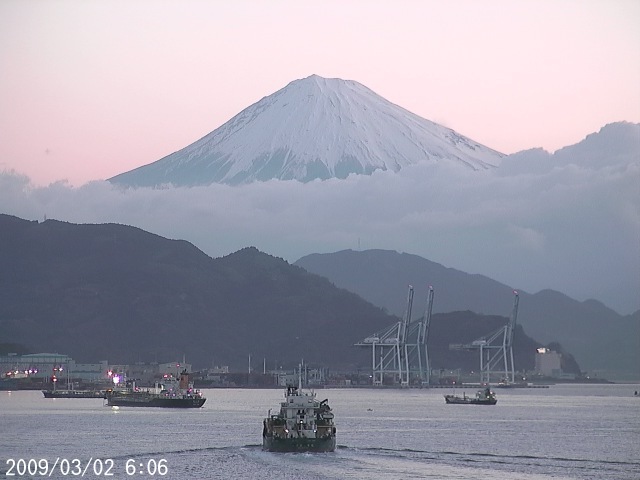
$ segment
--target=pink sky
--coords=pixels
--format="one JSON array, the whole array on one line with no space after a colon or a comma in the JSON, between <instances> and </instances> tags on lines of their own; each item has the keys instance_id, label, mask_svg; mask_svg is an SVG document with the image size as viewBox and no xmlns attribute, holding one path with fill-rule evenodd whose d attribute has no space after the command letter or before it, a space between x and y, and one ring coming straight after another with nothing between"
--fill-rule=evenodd
<instances>
[{"instance_id":1,"label":"pink sky","mask_svg":"<svg viewBox=\"0 0 640 480\"><path fill-rule=\"evenodd\" d=\"M640 5L638 1L378 1L168 1L41 1L5 0L0 3L0 170L16 170L41 186L64 178L74 185L105 178L160 159L209 133L246 107L294 80L314 74L358 81L389 100L425 118L442 124L505 154L539 146L551 151L577 142L608 123L619 121L640 122Z\"/></svg>"}]
</instances>

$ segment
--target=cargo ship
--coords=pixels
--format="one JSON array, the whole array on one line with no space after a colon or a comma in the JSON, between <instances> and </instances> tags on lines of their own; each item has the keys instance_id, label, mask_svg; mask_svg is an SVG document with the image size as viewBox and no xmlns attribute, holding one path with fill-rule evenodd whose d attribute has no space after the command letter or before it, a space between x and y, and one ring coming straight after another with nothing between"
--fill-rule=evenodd
<instances>
[{"instance_id":1,"label":"cargo ship","mask_svg":"<svg viewBox=\"0 0 640 480\"><path fill-rule=\"evenodd\" d=\"M334 422L334 415L326 400L318 401L314 392L303 392L300 387L289 385L284 396L285 400L280 404L280 411L276 414L271 414L271 409L263 422L263 450L273 452L333 452L336 447L336 428Z\"/></svg>"},{"instance_id":2,"label":"cargo ship","mask_svg":"<svg viewBox=\"0 0 640 480\"><path fill-rule=\"evenodd\" d=\"M494 392L487 386L486 388L477 391L475 397L468 397L464 393L462 397L454 395L445 395L444 397L447 404L462 404L485 405L494 405L498 402Z\"/></svg>"},{"instance_id":3,"label":"cargo ship","mask_svg":"<svg viewBox=\"0 0 640 480\"><path fill-rule=\"evenodd\" d=\"M53 389L49 390L42 390L43 396L46 398L99 398L103 399L107 398L106 390L87 390L65 389Z\"/></svg>"},{"instance_id":4,"label":"cargo ship","mask_svg":"<svg viewBox=\"0 0 640 480\"><path fill-rule=\"evenodd\" d=\"M200 391L193 388L193 384L189 382L189 375L186 370L180 373L178 384L172 379L168 379L161 383L156 383L155 387L143 388L136 387L134 382L130 387L122 389L114 388L106 391L107 406L118 407L153 407L176 408L199 408L203 406L206 400Z\"/></svg>"}]
</instances>

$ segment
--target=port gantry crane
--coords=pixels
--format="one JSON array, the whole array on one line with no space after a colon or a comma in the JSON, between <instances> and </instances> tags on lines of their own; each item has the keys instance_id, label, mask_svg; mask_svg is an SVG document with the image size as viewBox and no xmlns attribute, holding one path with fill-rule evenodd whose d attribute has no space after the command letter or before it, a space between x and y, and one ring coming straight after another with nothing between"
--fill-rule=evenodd
<instances>
[{"instance_id":1,"label":"port gantry crane","mask_svg":"<svg viewBox=\"0 0 640 480\"><path fill-rule=\"evenodd\" d=\"M414 290L410 284L407 299L407 305L403 319L390 327L370 335L354 345L372 348L372 363L373 385L382 385L385 374L392 374L397 378L401 386L409 386L411 372L416 368L423 385L428 385L430 380L430 367L427 343L434 295L433 288L429 286L428 302L424 317L421 321L412 323L411 319L412 313Z\"/></svg>"},{"instance_id":2,"label":"port gantry crane","mask_svg":"<svg viewBox=\"0 0 640 480\"><path fill-rule=\"evenodd\" d=\"M479 350L481 383L490 383L491 375L498 375L501 381L509 383L515 383L515 373L513 355L513 341L514 331L517 319L519 300L519 296L518 292L514 290L514 303L512 313L507 324L490 334L474 341L469 344L452 344L449 346L450 350ZM502 364L503 369L499 369Z\"/></svg>"},{"instance_id":3,"label":"port gantry crane","mask_svg":"<svg viewBox=\"0 0 640 480\"><path fill-rule=\"evenodd\" d=\"M418 366L422 383L428 386L430 383L430 374L431 370L428 352L428 341L434 294L433 286L429 286L427 306L423 318L418 331L417 345L416 345L418 357Z\"/></svg>"}]
</instances>

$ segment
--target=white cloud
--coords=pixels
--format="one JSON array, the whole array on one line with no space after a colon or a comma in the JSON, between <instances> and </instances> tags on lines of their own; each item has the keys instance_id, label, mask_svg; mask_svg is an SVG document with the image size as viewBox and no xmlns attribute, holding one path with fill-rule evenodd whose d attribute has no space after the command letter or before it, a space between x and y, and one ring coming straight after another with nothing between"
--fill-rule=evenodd
<instances>
[{"instance_id":1,"label":"white cloud","mask_svg":"<svg viewBox=\"0 0 640 480\"><path fill-rule=\"evenodd\" d=\"M476 172L446 164L413 166L398 173L378 172L371 176L351 176L345 180L318 181L305 184L294 181L271 181L234 187L219 185L192 188L122 189L105 182L92 182L76 189L63 182L36 188L25 177L10 171L0 175L0 211L28 219L52 218L77 223L119 223L131 225L171 238L186 239L211 256L222 256L249 245L293 262L303 255L358 247L392 249L411 253L472 273L480 273L530 292L552 287L578 299L596 298L625 313L640 307L640 257L637 244L640 237L639 166L637 160L612 166L581 168L577 162L512 172Z\"/></svg>"},{"instance_id":2,"label":"white cloud","mask_svg":"<svg viewBox=\"0 0 640 480\"><path fill-rule=\"evenodd\" d=\"M531 228L524 227L513 225L507 227L508 232L512 234L517 242L517 246L521 246L523 248L538 252L543 250L545 242L545 238L543 234Z\"/></svg>"}]
</instances>

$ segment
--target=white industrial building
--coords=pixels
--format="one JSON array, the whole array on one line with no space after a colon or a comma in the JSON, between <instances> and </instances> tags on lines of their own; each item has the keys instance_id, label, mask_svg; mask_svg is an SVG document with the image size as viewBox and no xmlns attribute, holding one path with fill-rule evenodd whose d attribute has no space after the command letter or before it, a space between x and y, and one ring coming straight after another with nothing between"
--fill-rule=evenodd
<instances>
[{"instance_id":1,"label":"white industrial building","mask_svg":"<svg viewBox=\"0 0 640 480\"><path fill-rule=\"evenodd\" d=\"M535 357L535 373L539 375L550 377L559 378L562 376L561 362L562 358L561 354L547 348L538 348Z\"/></svg>"}]
</instances>

